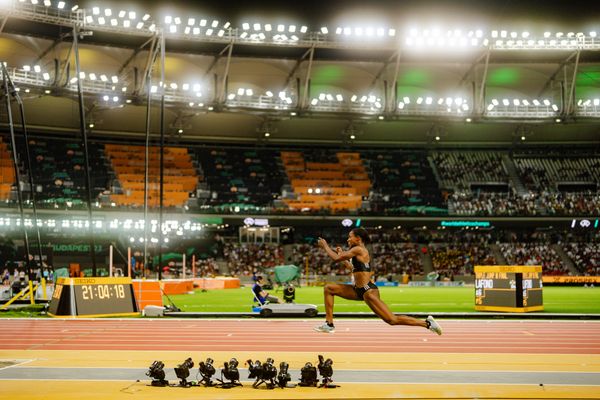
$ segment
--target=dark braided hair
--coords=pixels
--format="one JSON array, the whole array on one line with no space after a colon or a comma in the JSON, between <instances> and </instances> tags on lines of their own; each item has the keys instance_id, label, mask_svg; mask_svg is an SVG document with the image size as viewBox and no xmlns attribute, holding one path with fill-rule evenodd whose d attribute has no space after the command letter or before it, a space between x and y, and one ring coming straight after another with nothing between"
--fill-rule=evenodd
<instances>
[{"instance_id":1,"label":"dark braided hair","mask_svg":"<svg viewBox=\"0 0 600 400\"><path fill-rule=\"evenodd\" d=\"M366 229L364 228L353 228L351 232L362 240L364 244L366 244L370 243L370 240L369 235Z\"/></svg>"}]
</instances>

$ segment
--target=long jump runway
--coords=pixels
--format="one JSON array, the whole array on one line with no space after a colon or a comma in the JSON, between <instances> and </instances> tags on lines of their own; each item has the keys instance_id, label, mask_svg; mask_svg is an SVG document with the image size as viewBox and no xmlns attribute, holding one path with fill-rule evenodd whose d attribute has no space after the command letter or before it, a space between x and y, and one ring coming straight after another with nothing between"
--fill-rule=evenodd
<instances>
[{"instance_id":1,"label":"long jump runway","mask_svg":"<svg viewBox=\"0 0 600 400\"><path fill-rule=\"evenodd\" d=\"M600 398L600 321L441 320L445 335L438 336L422 328L389 326L380 321L337 320L335 334L323 334L312 330L321 320L248 320L101 319L0 319L0 397L8 399L143 399L254 398L258 399L277 398L467 398L490 399ZM310 388L252 389L244 363L248 359L264 361L268 357L289 363L293 384L299 381L301 367L307 362L317 363L319 353L333 361L335 389ZM173 368L191 356L196 365L189 379L196 380L197 362L211 356L214 360L218 379L223 362L235 356L240 362L240 374L245 387L230 389L195 387L189 388L151 387L145 373L154 360L164 361L168 380L177 383Z\"/></svg>"}]
</instances>

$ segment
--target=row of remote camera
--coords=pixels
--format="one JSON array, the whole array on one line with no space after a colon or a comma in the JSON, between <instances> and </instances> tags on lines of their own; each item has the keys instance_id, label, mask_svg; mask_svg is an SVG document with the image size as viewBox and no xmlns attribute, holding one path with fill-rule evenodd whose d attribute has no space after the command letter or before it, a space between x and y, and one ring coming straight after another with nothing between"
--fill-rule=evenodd
<instances>
[{"instance_id":1,"label":"row of remote camera","mask_svg":"<svg viewBox=\"0 0 600 400\"><path fill-rule=\"evenodd\" d=\"M324 359L323 355L318 355L318 362L316 367L310 362L306 362L300 371L300 380L298 384L290 384L291 378L289 371L289 364L284 361L280 362L278 371L272 358L267 358L264 363L258 360L247 359L248 371L248 379L255 379L252 387L257 388L264 383L266 388L271 389L278 388L292 388L297 386L333 388L339 386L333 384L332 376L333 372L333 362L330 358ZM202 377L196 381L188 381L190 371L194 366L193 358L188 358L174 368L176 376L180 380L178 384L171 385L167 382L163 361L154 361L145 374L152 379L151 386L172 386L187 387L196 386L230 388L243 385L240 381L239 361L234 357L224 363L220 379L213 380L216 370L213 364L214 360L210 358L199 362L196 378ZM319 384L318 373L322 378Z\"/></svg>"}]
</instances>

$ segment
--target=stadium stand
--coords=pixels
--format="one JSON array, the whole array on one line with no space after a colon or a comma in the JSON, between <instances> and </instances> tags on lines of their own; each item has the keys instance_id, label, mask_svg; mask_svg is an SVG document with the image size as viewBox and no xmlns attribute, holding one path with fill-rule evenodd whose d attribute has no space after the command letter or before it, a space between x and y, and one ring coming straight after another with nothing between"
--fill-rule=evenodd
<instances>
[{"instance_id":1,"label":"stadium stand","mask_svg":"<svg viewBox=\"0 0 600 400\"><path fill-rule=\"evenodd\" d=\"M248 148L227 148L207 147L192 150L205 175L206 184L205 191L206 195L202 205L210 207L215 207L219 210L226 210L236 206L243 210L252 207L272 207L274 199L281 197L284 175L278 161L279 152L275 150Z\"/></svg>"},{"instance_id":2,"label":"stadium stand","mask_svg":"<svg viewBox=\"0 0 600 400\"><path fill-rule=\"evenodd\" d=\"M600 273L600 243L587 243L573 242L564 244L564 249L566 253L573 262L578 272L583 275L594 276L598 276Z\"/></svg>"},{"instance_id":3,"label":"stadium stand","mask_svg":"<svg viewBox=\"0 0 600 400\"><path fill-rule=\"evenodd\" d=\"M0 137L0 200L7 201L10 197L11 187L15 180L14 170L12 158L12 154L7 143L6 143L2 137Z\"/></svg>"},{"instance_id":4,"label":"stadium stand","mask_svg":"<svg viewBox=\"0 0 600 400\"><path fill-rule=\"evenodd\" d=\"M75 206L83 206L87 199L87 190L85 174L85 163L83 150L79 142L67 140L49 139L41 139L37 138L29 140L32 167L32 171L26 171L24 162L26 154L24 146L18 146L18 154L23 177L27 176L28 172L32 174L34 183L36 187L36 195L42 205L58 207L66 205ZM92 146L89 150L89 156L92 202L96 202L99 196L108 186L110 175L105 163L102 149L97 146Z\"/></svg>"},{"instance_id":5,"label":"stadium stand","mask_svg":"<svg viewBox=\"0 0 600 400\"><path fill-rule=\"evenodd\" d=\"M524 243L501 243L500 246L501 251L507 262L511 265L542 265L544 275L568 275L569 271L553 248L547 244L541 243Z\"/></svg>"},{"instance_id":6,"label":"stadium stand","mask_svg":"<svg viewBox=\"0 0 600 400\"><path fill-rule=\"evenodd\" d=\"M116 193L111 194L110 199L118 205L140 207L144 205L144 158L145 152L143 146L127 146L112 144L105 144L106 155L109 159L117 180L113 185ZM190 192L195 192L199 178L186 148L166 147L164 158L164 191L163 204L167 207L181 207L186 204L190 196ZM159 190L159 147L150 147L149 152L149 178L148 203L149 207L157 207L160 201Z\"/></svg>"},{"instance_id":7,"label":"stadium stand","mask_svg":"<svg viewBox=\"0 0 600 400\"><path fill-rule=\"evenodd\" d=\"M445 212L441 193L425 152L419 151L406 152L398 151L361 151L361 156L366 162L368 166L372 183L372 188L369 196L370 210L375 213L381 212L392 213L422 213Z\"/></svg>"},{"instance_id":8,"label":"stadium stand","mask_svg":"<svg viewBox=\"0 0 600 400\"><path fill-rule=\"evenodd\" d=\"M360 209L362 205L362 197L368 195L371 184L369 177L364 167L360 154L351 152L337 152L334 159L322 153L317 161L311 161L308 155L301 152L283 152L280 156L293 190L289 198L283 198L289 208L300 211L325 209L337 212Z\"/></svg>"},{"instance_id":9,"label":"stadium stand","mask_svg":"<svg viewBox=\"0 0 600 400\"><path fill-rule=\"evenodd\" d=\"M432 155L440 180L440 187L450 189L471 189L471 185L478 183L495 184L502 184L507 185L509 181L508 174L506 168L502 162L502 153L491 151L448 151L444 152L436 151Z\"/></svg>"}]
</instances>

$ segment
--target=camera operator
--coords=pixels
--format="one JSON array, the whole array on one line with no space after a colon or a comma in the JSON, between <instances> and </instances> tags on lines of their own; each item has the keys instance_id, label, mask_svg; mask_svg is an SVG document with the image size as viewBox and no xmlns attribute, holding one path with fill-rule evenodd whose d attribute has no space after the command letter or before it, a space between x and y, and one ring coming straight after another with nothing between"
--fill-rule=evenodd
<instances>
[{"instance_id":1,"label":"camera operator","mask_svg":"<svg viewBox=\"0 0 600 400\"><path fill-rule=\"evenodd\" d=\"M266 302L275 303L281 303L281 301L278 297L272 296L267 292L263 290L264 279L261 275L256 277L256 282L253 287L252 290L257 298L261 305L265 304Z\"/></svg>"}]
</instances>

